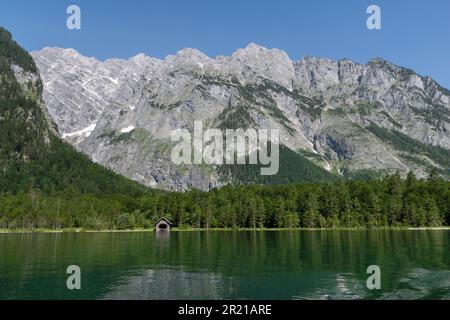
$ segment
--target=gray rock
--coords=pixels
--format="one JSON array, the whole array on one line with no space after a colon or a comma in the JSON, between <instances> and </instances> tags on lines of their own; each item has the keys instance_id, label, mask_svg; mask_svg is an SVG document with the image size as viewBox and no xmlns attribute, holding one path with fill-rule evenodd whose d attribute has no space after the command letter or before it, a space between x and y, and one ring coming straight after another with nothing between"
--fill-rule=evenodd
<instances>
[{"instance_id":1,"label":"gray rock","mask_svg":"<svg viewBox=\"0 0 450 320\"><path fill-rule=\"evenodd\" d=\"M128 60L112 59L103 62L83 56L71 49L48 48L32 53L44 82L44 97L52 120L57 124L60 135L95 161L119 173L149 186L171 190L206 189L223 185L227 181L222 181L215 166L175 166L170 159L171 144L170 139L172 129L183 128L192 129L194 120L202 120L205 127L227 127L235 125L259 128L280 128L280 142L295 151L303 150L318 156L315 163L330 171L337 172L367 170L386 172L399 171L403 173L413 170L420 176L424 176L430 168L435 167L444 171L449 169L422 153L406 151L368 129L374 126L393 132L401 132L419 143L450 149L450 92L428 77L422 77L410 70L379 59L374 59L363 65L347 60L336 61L309 56L299 61L292 61L285 52L250 44L247 48L238 50L232 56L211 58L195 49L185 49L162 60L154 59L141 54Z\"/></svg>"}]
</instances>

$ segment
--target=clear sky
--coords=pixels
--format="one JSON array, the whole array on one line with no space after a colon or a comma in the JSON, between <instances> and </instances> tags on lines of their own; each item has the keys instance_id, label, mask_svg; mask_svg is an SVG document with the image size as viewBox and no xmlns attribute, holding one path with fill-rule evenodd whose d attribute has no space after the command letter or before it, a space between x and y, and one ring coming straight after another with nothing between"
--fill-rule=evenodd
<instances>
[{"instance_id":1,"label":"clear sky","mask_svg":"<svg viewBox=\"0 0 450 320\"><path fill-rule=\"evenodd\" d=\"M365 64L370 58L379 57L410 68L423 75L430 75L446 87L450 89L450 0L370 0L222 0L74 0L0 0L0 23L12 32L17 41L29 51L49 46L73 48L85 55L104 59L113 57L128 58L142 52L151 56L162 58L185 47L197 48L212 57L219 55L228 55L252 42L268 47L275 47L286 51L292 59L296 60L306 56L317 56L335 59L348 58ZM73 3L79 5L82 12L82 29L69 31L66 27L66 8ZM367 8L371 3L381 7L382 19L382 30L368 30L366 26Z\"/></svg>"}]
</instances>

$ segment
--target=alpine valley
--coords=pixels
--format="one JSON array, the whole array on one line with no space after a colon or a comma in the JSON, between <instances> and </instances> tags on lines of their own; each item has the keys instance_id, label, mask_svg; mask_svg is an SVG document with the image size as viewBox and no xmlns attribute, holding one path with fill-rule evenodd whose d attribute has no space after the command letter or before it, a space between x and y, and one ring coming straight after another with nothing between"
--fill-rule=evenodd
<instances>
[{"instance_id":1,"label":"alpine valley","mask_svg":"<svg viewBox=\"0 0 450 320\"><path fill-rule=\"evenodd\" d=\"M450 92L429 77L420 76L413 71L380 59L373 59L364 65L347 60L334 61L322 58L306 57L299 61L292 61L285 52L251 44L229 56L220 56L214 59L194 49L183 49L176 54L160 60L140 54L128 60L113 59L102 62L82 55L72 49L48 48L31 53L43 79L43 96L49 115L61 137L96 162L122 175L147 186L167 190L182 191L193 189L209 190L226 184L267 183L285 183L305 181L326 181L338 178L367 178L398 172L404 176L411 170L419 177L425 177L432 169L447 179L450 175ZM194 122L200 119L206 128L232 129L280 129L280 170L276 176L260 176L257 166L210 166L174 165L170 158L172 148L171 131L182 127L192 130Z\"/></svg>"}]
</instances>

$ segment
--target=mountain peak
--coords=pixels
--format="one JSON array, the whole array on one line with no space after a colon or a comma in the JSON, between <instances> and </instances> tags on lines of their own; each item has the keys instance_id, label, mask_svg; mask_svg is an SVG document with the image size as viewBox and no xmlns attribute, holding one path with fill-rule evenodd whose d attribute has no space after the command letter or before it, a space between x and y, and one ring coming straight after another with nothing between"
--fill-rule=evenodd
<instances>
[{"instance_id":1,"label":"mountain peak","mask_svg":"<svg viewBox=\"0 0 450 320\"><path fill-rule=\"evenodd\" d=\"M38 52L49 53L63 54L77 56L81 56L81 54L76 50L72 48L51 47L50 47L46 47L41 50Z\"/></svg>"},{"instance_id":2,"label":"mountain peak","mask_svg":"<svg viewBox=\"0 0 450 320\"><path fill-rule=\"evenodd\" d=\"M265 51L269 50L269 49L265 47L260 45L253 42L252 42L250 43L249 43L245 49L248 50L254 50Z\"/></svg>"},{"instance_id":3,"label":"mountain peak","mask_svg":"<svg viewBox=\"0 0 450 320\"><path fill-rule=\"evenodd\" d=\"M150 57L148 57L148 56L143 53L140 53L130 58L129 60L145 60Z\"/></svg>"},{"instance_id":4,"label":"mountain peak","mask_svg":"<svg viewBox=\"0 0 450 320\"><path fill-rule=\"evenodd\" d=\"M382 58L378 57L373 57L375 58L371 58L368 62L369 64L372 63L376 64L383 63L393 64L388 61Z\"/></svg>"},{"instance_id":5,"label":"mountain peak","mask_svg":"<svg viewBox=\"0 0 450 320\"><path fill-rule=\"evenodd\" d=\"M286 52L279 49L274 48L270 49L252 42L248 44L245 48L239 49L234 52L232 56L236 58L239 58L247 56L256 57L254 58L259 57L278 56L284 58L282 59L291 60Z\"/></svg>"},{"instance_id":6,"label":"mountain peak","mask_svg":"<svg viewBox=\"0 0 450 320\"><path fill-rule=\"evenodd\" d=\"M194 48L184 48L180 50L174 55L177 57L191 58L210 59L208 56L199 50Z\"/></svg>"},{"instance_id":7,"label":"mountain peak","mask_svg":"<svg viewBox=\"0 0 450 320\"><path fill-rule=\"evenodd\" d=\"M128 59L129 62L131 62L135 63L139 65L145 65L154 62L154 63L158 63L162 60L151 57L148 56L143 53L140 53L135 56Z\"/></svg>"}]
</instances>

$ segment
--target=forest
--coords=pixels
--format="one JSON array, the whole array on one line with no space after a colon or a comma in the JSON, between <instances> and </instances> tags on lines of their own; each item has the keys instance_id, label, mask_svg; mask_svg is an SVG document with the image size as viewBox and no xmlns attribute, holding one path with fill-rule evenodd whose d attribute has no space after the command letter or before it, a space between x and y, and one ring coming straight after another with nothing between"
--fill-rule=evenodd
<instances>
[{"instance_id":1,"label":"forest","mask_svg":"<svg viewBox=\"0 0 450 320\"><path fill-rule=\"evenodd\" d=\"M406 179L402 179L398 173L379 179L355 181L346 180L318 183L302 183L286 185L261 185L229 186L205 192L195 190L183 193L175 193L159 191L150 191L139 194L96 194L84 193L72 188L48 194L44 193L37 189L33 189L15 194L0 193L0 228L29 230L38 229L62 229L81 228L87 230L118 230L151 229L156 220L163 216L167 218L178 228L232 228L373 228L396 227L432 227L448 225L450 221L450 183L431 173L427 179L417 179L413 173L409 173Z\"/></svg>"}]
</instances>

